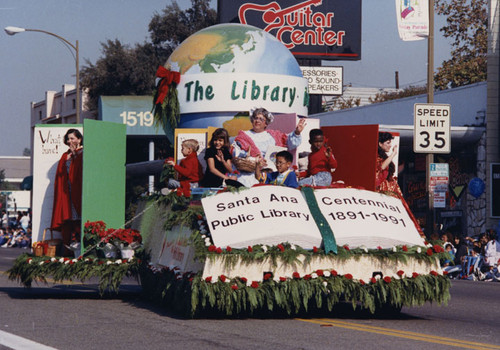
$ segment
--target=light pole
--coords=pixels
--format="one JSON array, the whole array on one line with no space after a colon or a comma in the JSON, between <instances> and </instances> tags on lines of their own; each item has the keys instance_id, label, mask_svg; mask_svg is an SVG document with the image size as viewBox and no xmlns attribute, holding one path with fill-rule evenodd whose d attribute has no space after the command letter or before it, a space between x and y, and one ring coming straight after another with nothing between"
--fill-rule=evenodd
<instances>
[{"instance_id":1,"label":"light pole","mask_svg":"<svg viewBox=\"0 0 500 350\"><path fill-rule=\"evenodd\" d=\"M80 124L80 94L79 71L79 44L77 39L75 45L70 42L66 39L54 33L43 30L35 29L29 29L9 26L4 29L7 34L12 36L18 33L25 32L25 31L38 32L44 33L55 37L75 50L76 72L76 124Z\"/></svg>"}]
</instances>

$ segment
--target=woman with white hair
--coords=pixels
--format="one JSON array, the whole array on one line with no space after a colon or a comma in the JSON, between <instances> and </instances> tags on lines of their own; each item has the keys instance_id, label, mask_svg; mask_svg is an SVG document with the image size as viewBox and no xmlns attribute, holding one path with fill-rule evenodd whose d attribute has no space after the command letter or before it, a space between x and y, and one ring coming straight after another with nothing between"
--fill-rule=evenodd
<instances>
[{"instance_id":1,"label":"woman with white hair","mask_svg":"<svg viewBox=\"0 0 500 350\"><path fill-rule=\"evenodd\" d=\"M301 133L305 126L305 119L300 119L296 129L287 135L279 130L267 130L268 125L274 120L273 115L264 108L258 108L250 112L250 120L252 124L252 129L244 131L241 129L235 139L236 147L233 147L233 152L235 157L260 157L264 158L267 150L269 146L275 146L286 147L289 151L297 148L301 143ZM255 178L254 172L241 172L237 180L248 188L259 182Z\"/></svg>"}]
</instances>

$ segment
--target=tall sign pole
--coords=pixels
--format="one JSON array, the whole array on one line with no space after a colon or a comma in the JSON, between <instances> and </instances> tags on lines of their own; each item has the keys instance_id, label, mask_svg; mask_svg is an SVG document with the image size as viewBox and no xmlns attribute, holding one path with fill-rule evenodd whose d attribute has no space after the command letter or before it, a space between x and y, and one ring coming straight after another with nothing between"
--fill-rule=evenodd
<instances>
[{"instance_id":1,"label":"tall sign pole","mask_svg":"<svg viewBox=\"0 0 500 350\"><path fill-rule=\"evenodd\" d=\"M433 78L434 56L434 0L429 0L428 8L429 12L429 22L428 45L427 79L427 103L431 105L434 101L434 85ZM428 196L428 209L426 221L426 229L425 231L428 238L434 233L434 203L433 194L430 190L430 164L434 162L434 158L433 153L428 153L426 157L426 188Z\"/></svg>"}]
</instances>

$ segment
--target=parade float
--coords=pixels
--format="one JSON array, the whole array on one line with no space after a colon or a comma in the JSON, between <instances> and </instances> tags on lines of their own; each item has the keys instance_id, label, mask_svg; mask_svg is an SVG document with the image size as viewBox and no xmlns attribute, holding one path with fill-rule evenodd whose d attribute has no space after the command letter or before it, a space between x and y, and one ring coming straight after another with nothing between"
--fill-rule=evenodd
<instances>
[{"instance_id":1,"label":"parade float","mask_svg":"<svg viewBox=\"0 0 500 350\"><path fill-rule=\"evenodd\" d=\"M293 315L332 310L340 303L350 303L353 307L368 310L372 313L422 305L427 302L444 304L448 301L450 283L438 264L445 252L440 245L428 243L420 234L407 208L398 197L374 191L375 165L378 125L323 128L339 164L332 186L320 188L303 187L298 189L269 185L238 189L232 188L175 190L143 198L129 231L124 232L124 218L115 212L125 208L108 207L120 201L114 192L124 175L115 174L109 184L101 184L109 165L92 158L92 139L98 144L100 128L87 120L84 124L86 140L84 171L81 251L73 258L21 255L9 272L9 277L28 286L34 281L86 280L91 277L99 277L101 292L118 290L122 278L127 275L139 277L146 297L178 313L189 317L218 316L240 317ZM214 26L197 32L180 45L157 73L160 79L154 101L156 119L178 151L180 142L187 138L196 138L204 148L214 127L225 127L233 137L239 129L249 129L248 115L240 112L262 105L276 115L274 128L294 128L299 117L307 117L307 84L293 55L271 35L252 26L227 24ZM104 255L110 247L132 247L133 251L112 257ZM297 163L301 152L309 147L306 140L294 155ZM39 222L37 241L42 241L42 229L47 224ZM308 118L309 128L320 127L316 120ZM99 176L98 189L87 180ZM119 160L111 162L120 169Z\"/></svg>"}]
</instances>

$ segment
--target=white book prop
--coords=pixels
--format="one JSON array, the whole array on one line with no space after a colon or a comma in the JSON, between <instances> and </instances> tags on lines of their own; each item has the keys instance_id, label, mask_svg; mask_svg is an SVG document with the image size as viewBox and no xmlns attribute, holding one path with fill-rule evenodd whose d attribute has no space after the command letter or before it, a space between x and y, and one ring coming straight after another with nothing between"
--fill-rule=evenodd
<instances>
[{"instance_id":1,"label":"white book prop","mask_svg":"<svg viewBox=\"0 0 500 350\"><path fill-rule=\"evenodd\" d=\"M202 203L214 244L219 247L245 248L257 244L275 245L284 242L294 243L306 249L311 249L315 246L319 247L321 243L321 235L304 198L299 190L293 188L278 186L260 186L236 193L229 192L203 198Z\"/></svg>"},{"instance_id":2,"label":"white book prop","mask_svg":"<svg viewBox=\"0 0 500 350\"><path fill-rule=\"evenodd\" d=\"M388 248L398 245L425 245L424 241L418 232L401 201L397 198L376 192L349 188L344 189L325 189L314 191L319 207L333 231L338 246L349 245L349 247Z\"/></svg>"}]
</instances>

